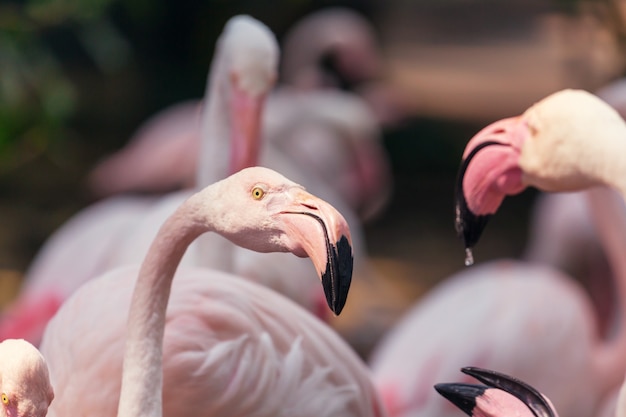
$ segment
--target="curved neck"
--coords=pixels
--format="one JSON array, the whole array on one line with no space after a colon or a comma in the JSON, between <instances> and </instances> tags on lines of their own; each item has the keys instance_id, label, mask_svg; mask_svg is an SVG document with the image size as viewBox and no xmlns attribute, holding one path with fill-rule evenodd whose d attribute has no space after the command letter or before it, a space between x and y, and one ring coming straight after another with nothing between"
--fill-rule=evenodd
<instances>
[{"instance_id":1,"label":"curved neck","mask_svg":"<svg viewBox=\"0 0 626 417\"><path fill-rule=\"evenodd\" d=\"M614 190L607 187L597 187L587 191L587 196L595 226L599 234L600 241L608 260L613 278L613 283L616 293L614 297L617 303L616 316L613 320L619 327L609 341L602 342L596 351L595 359L597 363L595 369L599 370L597 383L608 389L619 383L624 377L623 369L626 365L626 258L624 254L626 247L626 209L623 198Z\"/></svg>"},{"instance_id":2,"label":"curved neck","mask_svg":"<svg viewBox=\"0 0 626 417\"><path fill-rule=\"evenodd\" d=\"M121 396L118 408L118 417L135 417L139 415L154 417L162 417L162 351L166 310L169 298L173 277L179 263L189 244L200 234L212 230L205 221L194 220L200 211L195 196L189 199L164 223L152 244L140 269L132 298L127 325L127 336L123 368ZM209 206L204 205L202 209L203 220L212 214L206 211Z\"/></svg>"}]
</instances>

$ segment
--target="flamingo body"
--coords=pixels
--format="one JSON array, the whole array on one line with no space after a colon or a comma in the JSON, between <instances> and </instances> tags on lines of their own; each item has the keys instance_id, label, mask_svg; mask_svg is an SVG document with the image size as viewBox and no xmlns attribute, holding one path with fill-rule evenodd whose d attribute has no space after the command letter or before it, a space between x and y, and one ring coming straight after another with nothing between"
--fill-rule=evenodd
<instances>
[{"instance_id":1,"label":"flamingo body","mask_svg":"<svg viewBox=\"0 0 626 417\"><path fill-rule=\"evenodd\" d=\"M436 415L453 417L457 412L442 402L432 387L436 382L455 379L460 367L468 365L497 369L525 380L547 393L567 416L588 416L593 409L596 396L589 393L590 388L581 376L592 374L589 358L597 340L592 307L585 292L568 277L549 267L513 261L498 261L479 265L450 276L410 310L381 341L370 358L370 365L378 388L382 395L390 415L408 417Z\"/></svg>"},{"instance_id":2,"label":"flamingo body","mask_svg":"<svg viewBox=\"0 0 626 417\"><path fill-rule=\"evenodd\" d=\"M382 406L364 365L356 355L335 332L294 303L270 290L227 273L182 266L175 277L166 318L163 367L164 377L163 393L164 415L181 416L247 415L252 416L383 416ZM65 415L70 411L83 415L115 416L120 392L126 316L131 301L133 277L138 275L138 268L129 266L118 269L86 284L63 307L50 323L41 348L49 363L53 384L63 388L63 393L55 400L49 415ZM67 323L72 323L71 332L81 335L82 344L71 336ZM108 294L106 303L85 302L100 298L103 293ZM89 389L97 381L98 390Z\"/></svg>"},{"instance_id":3,"label":"flamingo body","mask_svg":"<svg viewBox=\"0 0 626 417\"><path fill-rule=\"evenodd\" d=\"M51 410L51 416L69 411L114 415L119 402L119 416L142 412L148 415L251 415L264 416L311 415L384 416L384 411L364 365L334 331L302 309L273 291L230 275L210 269L177 267L186 249L194 238L207 231L217 232L236 244L263 252L281 251L309 257L322 281L329 306L338 314L345 302L352 272L352 254L349 229L345 220L332 206L307 192L300 186L266 168L256 167L243 170L190 196L164 223L140 267L121 267L83 285L62 307L47 328L41 348L49 361L53 383L67 388ZM97 393L89 387L98 383ZM79 339L74 332L84 331Z\"/></svg>"}]
</instances>

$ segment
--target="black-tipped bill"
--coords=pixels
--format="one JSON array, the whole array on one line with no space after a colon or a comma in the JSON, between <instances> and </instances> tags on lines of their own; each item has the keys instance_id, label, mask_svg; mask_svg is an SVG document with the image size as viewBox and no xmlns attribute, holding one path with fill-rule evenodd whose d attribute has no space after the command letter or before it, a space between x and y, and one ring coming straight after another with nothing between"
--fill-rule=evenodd
<instances>
[{"instance_id":1,"label":"black-tipped bill","mask_svg":"<svg viewBox=\"0 0 626 417\"><path fill-rule=\"evenodd\" d=\"M472 376L483 383L490 387L497 388L507 392L516 397L527 405L532 412L537 417L555 417L557 416L554 410L547 400L534 388L528 384L518 379L495 371L472 367L464 367L461 371L466 374Z\"/></svg>"},{"instance_id":2,"label":"black-tipped bill","mask_svg":"<svg viewBox=\"0 0 626 417\"><path fill-rule=\"evenodd\" d=\"M441 383L434 386L438 393L447 399L469 416L472 416L474 408L476 407L476 398L484 394L487 387L482 385L458 383Z\"/></svg>"},{"instance_id":3,"label":"black-tipped bill","mask_svg":"<svg viewBox=\"0 0 626 417\"><path fill-rule=\"evenodd\" d=\"M469 207L463 189L463 183L466 172L469 165L478 152L488 146L495 145L506 146L508 145L495 141L486 141L475 147L462 162L458 172L455 190L455 228L458 236L463 240L465 249L472 249L478 241L491 215L478 215L472 212Z\"/></svg>"},{"instance_id":4,"label":"black-tipped bill","mask_svg":"<svg viewBox=\"0 0 626 417\"><path fill-rule=\"evenodd\" d=\"M339 315L345 305L347 298L351 282L353 270L353 260L352 249L346 236L342 236L336 244L332 245L327 240L328 260L326 270L322 275L321 279L327 303L329 307L335 315Z\"/></svg>"}]
</instances>

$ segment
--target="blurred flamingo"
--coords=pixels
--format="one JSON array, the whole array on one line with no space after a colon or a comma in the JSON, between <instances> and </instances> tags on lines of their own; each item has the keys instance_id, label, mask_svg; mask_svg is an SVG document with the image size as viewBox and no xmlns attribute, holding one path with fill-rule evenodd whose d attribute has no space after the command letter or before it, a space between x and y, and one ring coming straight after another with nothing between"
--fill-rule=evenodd
<instances>
[{"instance_id":1,"label":"blurred flamingo","mask_svg":"<svg viewBox=\"0 0 626 417\"><path fill-rule=\"evenodd\" d=\"M600 188L588 191L601 241L615 274L615 297L619 300L612 331L603 335L599 316L594 314L593 304L580 286L563 273L543 265L511 261L497 261L475 266L450 277L419 302L385 338L370 360L374 376L391 416L450 415L429 389L435 382L452 378L456 369L467 364L501 370L531 383L549 395L565 416L587 416L597 407L600 399L620 381L626 368L626 266L622 253L626 242L626 219L623 202L611 190ZM502 188L509 187L515 192L521 192L520 178L528 178L518 167L518 157L505 146L489 146L508 136L508 121L500 121L482 131L467 145L460 173L457 212L457 224L469 250L474 245L487 218L473 214L477 205L489 204L487 214L495 211L494 195ZM522 125L527 122L538 136L553 126L543 114L568 100L585 111L594 111L586 93L566 91L537 104L516 120ZM582 118L580 122L600 127L603 118ZM574 125L568 117L562 116L554 123L569 127ZM604 132L598 128L589 138L596 138ZM520 128L519 137L526 137ZM534 144L533 138L524 143ZM575 113L570 119L578 121Z\"/></svg>"},{"instance_id":2,"label":"blurred flamingo","mask_svg":"<svg viewBox=\"0 0 626 417\"><path fill-rule=\"evenodd\" d=\"M54 397L54 391L50 381L48 368L45 360L39 351L30 343L21 339L8 339L0 342L0 414L9 417L45 417L49 406Z\"/></svg>"},{"instance_id":3,"label":"blurred flamingo","mask_svg":"<svg viewBox=\"0 0 626 417\"><path fill-rule=\"evenodd\" d=\"M405 104L401 93L385 80L385 62L377 31L370 21L354 10L346 7L326 7L305 16L294 24L285 35L283 45L283 58L281 64L281 83L305 91L322 88L333 88L358 94L372 110L377 122L386 127L395 125L406 116Z\"/></svg>"},{"instance_id":4,"label":"blurred flamingo","mask_svg":"<svg viewBox=\"0 0 626 417\"><path fill-rule=\"evenodd\" d=\"M295 304L273 291L230 275L210 269L177 267L190 241L206 231L219 233L233 242L261 252L290 252L298 256L309 256L323 284L329 307L338 315L345 304L352 273L352 255L348 225L334 208L272 170L254 167L245 169L191 196L168 219L160 230L139 270L135 267L121 267L83 285L62 307L47 328L41 348L49 363L53 384L63 390L50 409L50 415L91 414L114 416L119 404L118 416L144 415L199 416L251 415L260 416L385 416L384 411L365 366L351 349L331 329Z\"/></svg>"}]
</instances>

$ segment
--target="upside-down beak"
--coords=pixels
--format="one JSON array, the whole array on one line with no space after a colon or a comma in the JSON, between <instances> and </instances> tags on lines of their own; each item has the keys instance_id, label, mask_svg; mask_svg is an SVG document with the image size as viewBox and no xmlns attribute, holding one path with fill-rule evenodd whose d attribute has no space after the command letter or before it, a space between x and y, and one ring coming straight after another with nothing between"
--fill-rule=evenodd
<instances>
[{"instance_id":1,"label":"upside-down beak","mask_svg":"<svg viewBox=\"0 0 626 417\"><path fill-rule=\"evenodd\" d=\"M285 223L297 240L303 251L310 257L321 280L328 305L335 315L339 315L346 302L351 282L353 267L353 259L352 246L349 228L345 219L333 206L299 188L295 192L294 205L287 210L283 210L281 214L289 214L285 218Z\"/></svg>"},{"instance_id":2,"label":"upside-down beak","mask_svg":"<svg viewBox=\"0 0 626 417\"><path fill-rule=\"evenodd\" d=\"M487 386L467 384L456 384L452 383L438 384L434 387L440 394L456 405L467 414L471 416L473 410L476 405L476 399L484 394L488 388L495 388L506 392L512 395L524 403L536 417L558 417L558 414L550 402L540 393L535 388L520 380L504 374L490 370L473 367L466 367L461 369L462 372L475 378Z\"/></svg>"},{"instance_id":3,"label":"upside-down beak","mask_svg":"<svg viewBox=\"0 0 626 417\"><path fill-rule=\"evenodd\" d=\"M476 406L476 399L484 394L487 388L486 386L473 384L459 383L442 383L434 385L434 387L437 392L455 405L469 416L473 416L473 411Z\"/></svg>"},{"instance_id":4,"label":"upside-down beak","mask_svg":"<svg viewBox=\"0 0 626 417\"><path fill-rule=\"evenodd\" d=\"M265 102L266 95L262 94L254 96L233 85L233 95L231 103L231 143L230 172L233 173L245 168L257 165L258 163L260 148L260 134L261 118L262 112Z\"/></svg>"},{"instance_id":5,"label":"upside-down beak","mask_svg":"<svg viewBox=\"0 0 626 417\"><path fill-rule=\"evenodd\" d=\"M515 117L501 120L490 125L478 132L468 143L465 149L461 166L458 174L455 192L455 225L457 233L464 241L465 248L469 250L476 244L490 216L495 213L506 195L511 195L521 192L525 187L522 182L522 172L518 164L523 140L528 136L526 126L521 117Z\"/></svg>"}]
</instances>

